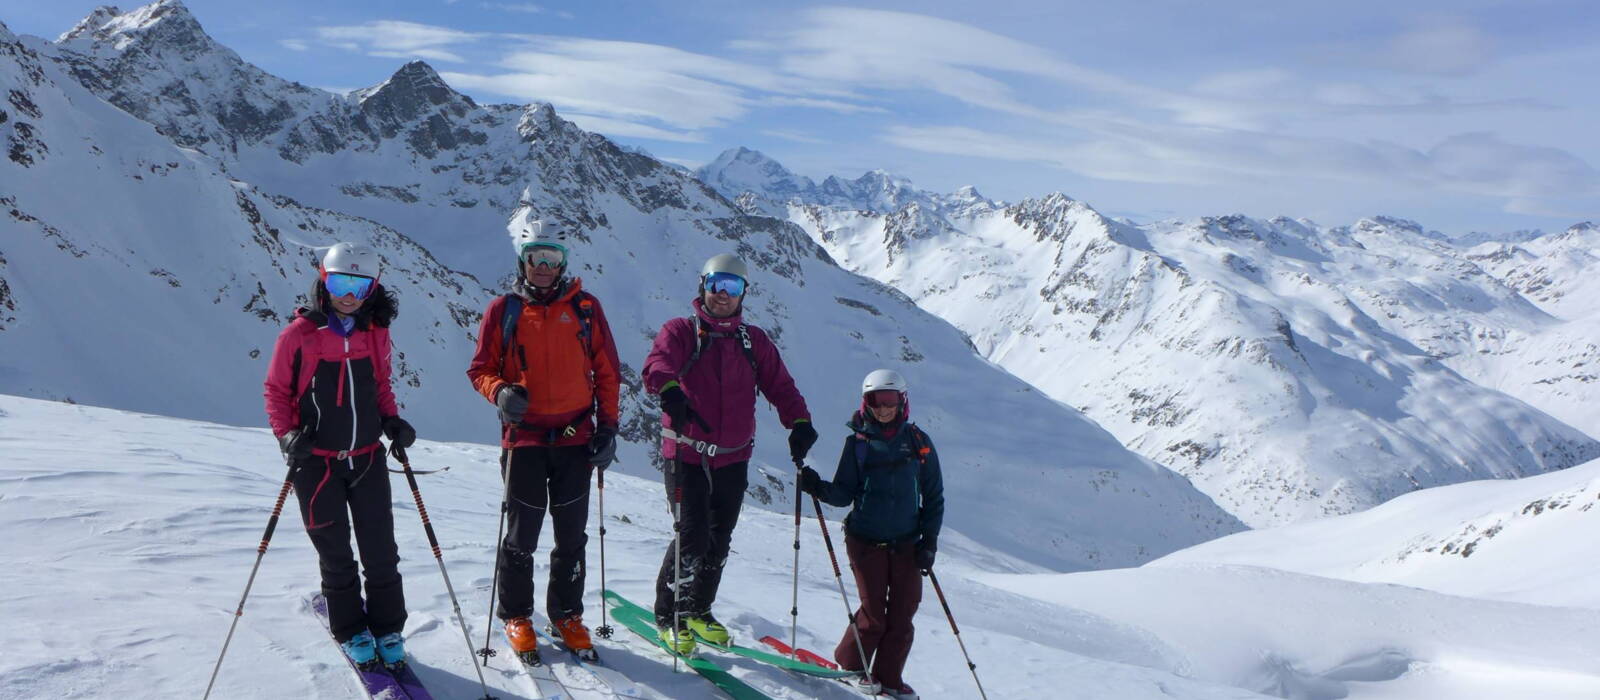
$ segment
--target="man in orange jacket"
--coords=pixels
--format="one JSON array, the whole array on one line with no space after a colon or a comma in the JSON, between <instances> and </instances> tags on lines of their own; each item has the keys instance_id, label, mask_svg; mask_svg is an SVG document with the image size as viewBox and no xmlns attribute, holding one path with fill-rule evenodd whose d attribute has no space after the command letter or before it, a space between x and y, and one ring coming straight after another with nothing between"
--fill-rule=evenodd
<instances>
[{"instance_id":1,"label":"man in orange jacket","mask_svg":"<svg viewBox=\"0 0 1600 700\"><path fill-rule=\"evenodd\" d=\"M557 223L533 221L518 247L518 278L511 293L492 300L483 317L477 347L467 374L476 390L497 406L502 424L502 475L506 482L506 533L498 555L498 617L505 621L509 643L520 656L537 658L537 636L529 617L533 611L533 558L545 513L550 512L555 541L546 594L546 612L568 648L594 659L593 645L582 621L587 516L591 474L595 466L604 470L615 457L615 439L619 422L619 361L612 335L598 299L582 290L581 280L565 276L569 261L567 228Z\"/></svg>"}]
</instances>

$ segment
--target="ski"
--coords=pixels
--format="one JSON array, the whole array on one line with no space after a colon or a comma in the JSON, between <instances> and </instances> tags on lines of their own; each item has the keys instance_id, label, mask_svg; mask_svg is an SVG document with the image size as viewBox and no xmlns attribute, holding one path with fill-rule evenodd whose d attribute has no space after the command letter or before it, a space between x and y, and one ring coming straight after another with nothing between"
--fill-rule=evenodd
<instances>
[{"instance_id":1,"label":"ski","mask_svg":"<svg viewBox=\"0 0 1600 700\"><path fill-rule=\"evenodd\" d=\"M697 638L697 644L722 652L732 654L758 661L789 671L820 678L835 679L854 677L861 675L856 672L826 667L794 660L787 657L735 644L724 645L716 644ZM642 618L653 619L653 614L612 591L605 591L606 600L618 610L626 610Z\"/></svg>"},{"instance_id":2,"label":"ski","mask_svg":"<svg viewBox=\"0 0 1600 700\"><path fill-rule=\"evenodd\" d=\"M630 679L616 670L603 665L596 654L593 659L585 659L582 654L569 648L557 638L549 627L541 628L534 628L555 648L563 650L577 666L605 687L612 697L635 698L647 698L642 689Z\"/></svg>"},{"instance_id":3,"label":"ski","mask_svg":"<svg viewBox=\"0 0 1600 700\"><path fill-rule=\"evenodd\" d=\"M837 670L839 666L835 663L824 658L810 650L802 648L794 648L772 636L768 635L762 637L759 641L771 647L779 653L787 657L792 655L802 661L825 668Z\"/></svg>"},{"instance_id":4,"label":"ski","mask_svg":"<svg viewBox=\"0 0 1600 700\"><path fill-rule=\"evenodd\" d=\"M364 668L355 664L340 648L339 654L357 675L366 694L373 700L408 700L415 697L409 693L406 685L379 662L368 668ZM320 593L313 596L311 603L312 609L332 638L332 633L328 613L326 600ZM414 675L406 665L401 665L401 670L408 672L415 688L422 692L421 698L431 699Z\"/></svg>"},{"instance_id":5,"label":"ski","mask_svg":"<svg viewBox=\"0 0 1600 700\"><path fill-rule=\"evenodd\" d=\"M653 622L653 614L646 616L643 609L617 594L607 589L605 596L607 602L616 604L612 611L614 619L667 654L678 658L690 668L735 700L772 700L769 696L733 676L725 669L713 662L697 656L678 654L658 636L659 631Z\"/></svg>"},{"instance_id":6,"label":"ski","mask_svg":"<svg viewBox=\"0 0 1600 700\"><path fill-rule=\"evenodd\" d=\"M524 675L534 687L536 700L571 700L572 696L562 681L556 677L551 667L544 663L537 650L523 653L511 651Z\"/></svg>"}]
</instances>

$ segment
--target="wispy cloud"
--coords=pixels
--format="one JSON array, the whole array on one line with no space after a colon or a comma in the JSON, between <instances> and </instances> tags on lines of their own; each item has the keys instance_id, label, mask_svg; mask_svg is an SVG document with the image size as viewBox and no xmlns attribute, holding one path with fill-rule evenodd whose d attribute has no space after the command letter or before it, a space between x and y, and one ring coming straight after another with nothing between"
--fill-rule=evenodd
<instances>
[{"instance_id":1,"label":"wispy cloud","mask_svg":"<svg viewBox=\"0 0 1600 700\"><path fill-rule=\"evenodd\" d=\"M793 142L809 144L822 144L831 143L828 140L809 134L793 130L777 129L769 129L760 131L761 134Z\"/></svg>"},{"instance_id":2,"label":"wispy cloud","mask_svg":"<svg viewBox=\"0 0 1600 700\"><path fill-rule=\"evenodd\" d=\"M448 47L477 42L487 35L437 26L397 20L377 20L358 25L316 27L312 30L316 40L325 45L374 56L405 59L418 58L440 61L463 62L463 58Z\"/></svg>"},{"instance_id":3,"label":"wispy cloud","mask_svg":"<svg viewBox=\"0 0 1600 700\"><path fill-rule=\"evenodd\" d=\"M532 3L499 3L483 2L480 6L485 9L489 9L528 14L543 14L548 11L545 7Z\"/></svg>"},{"instance_id":4,"label":"wispy cloud","mask_svg":"<svg viewBox=\"0 0 1600 700\"><path fill-rule=\"evenodd\" d=\"M280 45L291 50L298 51L307 51L310 47L306 41L298 39L283 39L279 41Z\"/></svg>"}]
</instances>

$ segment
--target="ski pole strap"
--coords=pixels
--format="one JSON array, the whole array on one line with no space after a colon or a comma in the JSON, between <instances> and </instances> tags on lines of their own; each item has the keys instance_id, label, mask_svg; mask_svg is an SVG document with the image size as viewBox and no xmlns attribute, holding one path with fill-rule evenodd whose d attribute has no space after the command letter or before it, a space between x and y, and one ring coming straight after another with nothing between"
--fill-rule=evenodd
<instances>
[{"instance_id":1,"label":"ski pole strap","mask_svg":"<svg viewBox=\"0 0 1600 700\"><path fill-rule=\"evenodd\" d=\"M754 438L736 446L721 446L702 440L698 440L678 433L669 427L662 426L661 435L665 438L685 445L704 457L713 457L720 452L732 452L744 449L750 445Z\"/></svg>"}]
</instances>

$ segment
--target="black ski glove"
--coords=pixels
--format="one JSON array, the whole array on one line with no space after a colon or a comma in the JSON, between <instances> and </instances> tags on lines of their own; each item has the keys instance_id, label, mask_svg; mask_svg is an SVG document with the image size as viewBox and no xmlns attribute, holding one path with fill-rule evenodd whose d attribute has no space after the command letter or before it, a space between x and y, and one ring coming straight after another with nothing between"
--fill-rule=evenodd
<instances>
[{"instance_id":1,"label":"black ski glove","mask_svg":"<svg viewBox=\"0 0 1600 700\"><path fill-rule=\"evenodd\" d=\"M416 433L413 427L399 415L384 418L382 422L382 429L384 434L393 446L403 449L411 447L416 439Z\"/></svg>"},{"instance_id":2,"label":"black ski glove","mask_svg":"<svg viewBox=\"0 0 1600 700\"><path fill-rule=\"evenodd\" d=\"M925 538L918 543L915 554L918 568L925 573L933 568L936 557L936 541Z\"/></svg>"},{"instance_id":3,"label":"black ski glove","mask_svg":"<svg viewBox=\"0 0 1600 700\"><path fill-rule=\"evenodd\" d=\"M799 487L802 492L810 495L817 496L820 490L822 481L819 474L815 470L808 466L803 466L800 472L799 481Z\"/></svg>"},{"instance_id":4,"label":"black ski glove","mask_svg":"<svg viewBox=\"0 0 1600 700\"><path fill-rule=\"evenodd\" d=\"M662 410L669 416L670 428L682 436L691 421L705 432L710 434L711 428L692 408L687 396L680 386L675 384L660 392L660 399Z\"/></svg>"},{"instance_id":5,"label":"black ski glove","mask_svg":"<svg viewBox=\"0 0 1600 700\"><path fill-rule=\"evenodd\" d=\"M605 470L616 458L616 427L607 425L598 425L588 442L588 456L590 464L601 470Z\"/></svg>"},{"instance_id":6,"label":"black ski glove","mask_svg":"<svg viewBox=\"0 0 1600 700\"><path fill-rule=\"evenodd\" d=\"M292 466L302 460L309 459L312 455L312 449L314 441L314 433L304 428L296 428L279 437L280 449L285 458L286 466Z\"/></svg>"},{"instance_id":7,"label":"black ski glove","mask_svg":"<svg viewBox=\"0 0 1600 700\"><path fill-rule=\"evenodd\" d=\"M503 423L515 425L521 422L528 408L528 401L526 389L519 385L507 383L500 388L496 395L496 404L499 410L499 416Z\"/></svg>"},{"instance_id":8,"label":"black ski glove","mask_svg":"<svg viewBox=\"0 0 1600 700\"><path fill-rule=\"evenodd\" d=\"M792 459L797 460L803 460L818 439L818 434L809 420L799 420L794 423L788 440Z\"/></svg>"}]
</instances>

